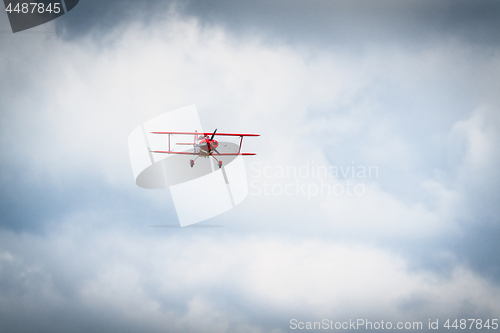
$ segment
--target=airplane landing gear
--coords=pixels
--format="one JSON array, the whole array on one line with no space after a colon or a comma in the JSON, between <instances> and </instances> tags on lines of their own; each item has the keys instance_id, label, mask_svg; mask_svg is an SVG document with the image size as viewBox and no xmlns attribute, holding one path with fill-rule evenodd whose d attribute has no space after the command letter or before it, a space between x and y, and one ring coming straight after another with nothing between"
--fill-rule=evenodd
<instances>
[{"instance_id":1,"label":"airplane landing gear","mask_svg":"<svg viewBox=\"0 0 500 333\"><path fill-rule=\"evenodd\" d=\"M218 165L220 169L222 166L222 161L218 161Z\"/></svg>"},{"instance_id":2,"label":"airplane landing gear","mask_svg":"<svg viewBox=\"0 0 500 333\"><path fill-rule=\"evenodd\" d=\"M194 165L194 159L193 161L191 158L190 163L191 169Z\"/></svg>"}]
</instances>

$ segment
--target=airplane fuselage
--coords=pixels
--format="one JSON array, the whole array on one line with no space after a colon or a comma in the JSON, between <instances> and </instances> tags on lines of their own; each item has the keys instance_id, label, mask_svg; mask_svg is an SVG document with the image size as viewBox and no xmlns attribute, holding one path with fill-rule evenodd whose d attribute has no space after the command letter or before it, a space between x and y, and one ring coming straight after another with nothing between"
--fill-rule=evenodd
<instances>
[{"instance_id":1,"label":"airplane fuselage","mask_svg":"<svg viewBox=\"0 0 500 333\"><path fill-rule=\"evenodd\" d=\"M198 141L194 146L196 152L198 149L199 156L207 157L212 155L214 151L213 148L217 148L219 143L215 140L214 140L210 142L210 140L206 138L202 138L198 140Z\"/></svg>"}]
</instances>

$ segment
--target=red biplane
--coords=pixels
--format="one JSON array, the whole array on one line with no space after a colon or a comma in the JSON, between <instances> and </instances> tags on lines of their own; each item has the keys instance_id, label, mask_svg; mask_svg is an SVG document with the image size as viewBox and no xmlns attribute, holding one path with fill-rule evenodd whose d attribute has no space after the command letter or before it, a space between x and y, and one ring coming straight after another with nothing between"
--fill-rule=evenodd
<instances>
[{"instance_id":1,"label":"red biplane","mask_svg":"<svg viewBox=\"0 0 500 333\"><path fill-rule=\"evenodd\" d=\"M154 153L176 154L187 155L194 155L198 157L190 160L190 166L193 167L195 160L199 157L213 157L216 161L220 169L222 166L222 161L217 159L214 155L214 152L221 156L233 156L242 155L246 156L251 155L257 155L254 153L241 153L241 147L244 136L261 136L257 134L246 134L224 133L217 133L217 128L213 133L189 132L150 132L153 134L168 134L168 151L151 151ZM226 152L220 153L217 149L219 146L219 142L213 139L216 135L223 136L227 136L240 137L239 144L238 152ZM193 145L193 151L172 151L170 147L170 135L194 135L194 143L176 143L176 145Z\"/></svg>"}]
</instances>

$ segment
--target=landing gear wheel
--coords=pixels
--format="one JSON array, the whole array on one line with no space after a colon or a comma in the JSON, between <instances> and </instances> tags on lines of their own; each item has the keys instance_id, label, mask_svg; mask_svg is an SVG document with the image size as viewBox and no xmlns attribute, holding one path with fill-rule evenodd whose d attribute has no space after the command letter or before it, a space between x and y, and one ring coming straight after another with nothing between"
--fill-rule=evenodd
<instances>
[{"instance_id":1,"label":"landing gear wheel","mask_svg":"<svg viewBox=\"0 0 500 333\"><path fill-rule=\"evenodd\" d=\"M218 161L218 165L220 169L222 166L222 161Z\"/></svg>"},{"instance_id":2,"label":"landing gear wheel","mask_svg":"<svg viewBox=\"0 0 500 333\"><path fill-rule=\"evenodd\" d=\"M194 160L191 159L190 162L190 166L193 167L194 165Z\"/></svg>"}]
</instances>

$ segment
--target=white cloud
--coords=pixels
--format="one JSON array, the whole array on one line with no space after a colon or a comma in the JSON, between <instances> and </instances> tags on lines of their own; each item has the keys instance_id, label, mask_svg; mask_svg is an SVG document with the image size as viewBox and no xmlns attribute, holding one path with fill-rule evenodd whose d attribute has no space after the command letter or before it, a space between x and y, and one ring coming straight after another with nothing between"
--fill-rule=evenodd
<instances>
[{"instance_id":1,"label":"white cloud","mask_svg":"<svg viewBox=\"0 0 500 333\"><path fill-rule=\"evenodd\" d=\"M146 231L131 236L130 230L87 227L81 228L79 220L70 218L64 223L64 227L53 230L45 237L2 234L2 247L9 249L13 260L3 263L1 285L7 285L19 276L23 279L14 292L3 288L0 294L2 309L8 304L13 309L25 308L31 314L37 313L42 305L50 312L71 304L72 311L87 313L100 313L132 327L145 327L152 331L191 332L199 331L216 332L253 332L266 331L270 328L286 331L291 316L305 320L331 319L340 320L357 317L390 320L426 321L430 318L446 318L467 311L478 316L489 316L500 311L497 300L500 295L498 287L463 267L455 267L448 277L425 271L410 271L406 260L392 252L366 245L310 239L294 239L286 237L263 238L254 236L240 236L230 232L199 232L185 235L183 228L180 235L167 235L172 229L154 237ZM20 295L30 293L29 307ZM104 327L110 319L102 319Z\"/></svg>"},{"instance_id":2,"label":"white cloud","mask_svg":"<svg viewBox=\"0 0 500 333\"><path fill-rule=\"evenodd\" d=\"M491 169L497 167L499 160L499 154L496 146L499 138L498 133L498 129L500 125L500 119L497 112L488 108L483 108L475 110L468 120L459 121L454 125L451 135L459 142L465 140L465 153L463 156L464 160L462 166L462 178L473 178L478 181L484 182L491 173Z\"/></svg>"}]
</instances>

